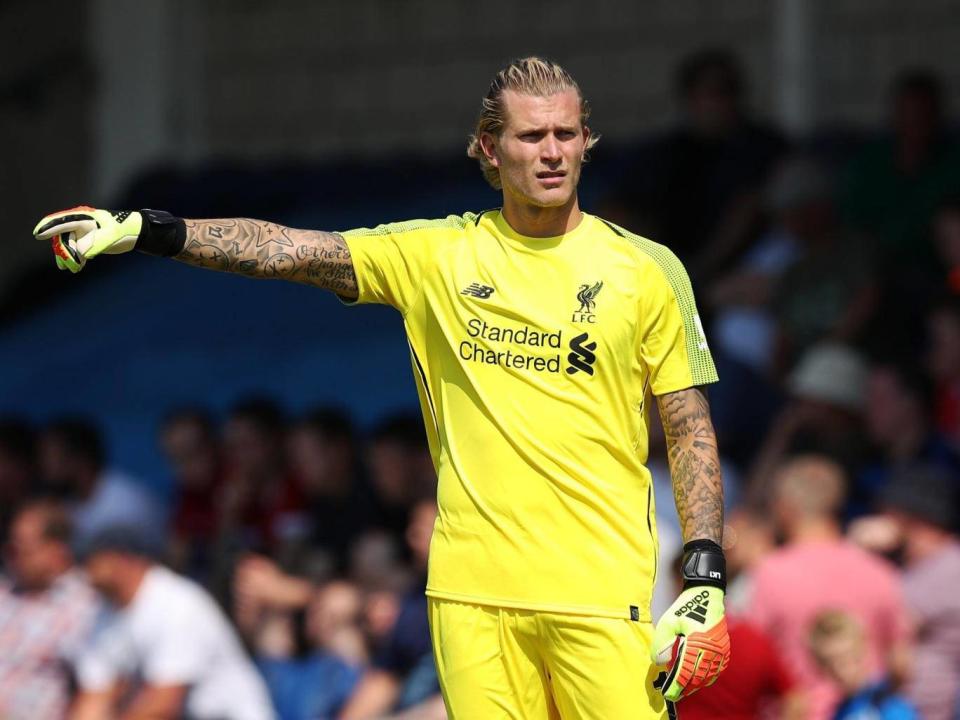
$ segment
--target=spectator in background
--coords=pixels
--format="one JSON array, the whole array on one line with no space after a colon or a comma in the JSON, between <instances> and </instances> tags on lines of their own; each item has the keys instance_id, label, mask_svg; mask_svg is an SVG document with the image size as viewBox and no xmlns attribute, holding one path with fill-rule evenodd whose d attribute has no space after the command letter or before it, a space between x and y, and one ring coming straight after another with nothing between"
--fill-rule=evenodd
<instances>
[{"instance_id":1,"label":"spectator in background","mask_svg":"<svg viewBox=\"0 0 960 720\"><path fill-rule=\"evenodd\" d=\"M932 414L932 388L929 380L918 368L885 361L875 366L871 371L867 387L866 427L879 455L878 461L868 466L855 479L852 498L848 508L850 514L859 515L874 510L873 504L887 483L891 474L902 467L923 463L943 466L947 472L960 478L960 456L947 440L932 427L929 419Z\"/></svg>"},{"instance_id":2,"label":"spectator in background","mask_svg":"<svg viewBox=\"0 0 960 720\"><path fill-rule=\"evenodd\" d=\"M170 523L171 533L168 557L173 568L197 580L206 581L211 567L210 554L215 545L218 517L218 500L223 478L223 469L213 422L205 411L197 409L183 409L170 414L163 422L160 433L161 447L173 471L173 509Z\"/></svg>"},{"instance_id":3,"label":"spectator in background","mask_svg":"<svg viewBox=\"0 0 960 720\"><path fill-rule=\"evenodd\" d=\"M954 299L943 303L934 308L927 317L928 336L928 344L926 352L926 365L935 384L935 420L937 428L952 441L955 447L960 447L960 301Z\"/></svg>"},{"instance_id":4,"label":"spectator in background","mask_svg":"<svg viewBox=\"0 0 960 720\"><path fill-rule=\"evenodd\" d=\"M918 255L934 255L932 265L915 261L899 265L894 273L888 273L884 281L884 295L871 334L871 343L886 351L891 346L912 347L924 342L923 326L915 322L917 317L924 315L944 301L960 301L960 195L952 195L940 203L931 219L929 230L930 239L922 249L918 249Z\"/></svg>"},{"instance_id":5,"label":"spectator in background","mask_svg":"<svg viewBox=\"0 0 960 720\"><path fill-rule=\"evenodd\" d=\"M351 542L371 525L371 500L362 483L357 466L357 453L353 426L347 414L337 409L318 409L308 413L293 429L288 440L288 453L291 470L297 479L305 498L305 526L301 535L311 554L309 564L312 569L308 574L318 581L332 572L341 573L346 572Z\"/></svg>"},{"instance_id":6,"label":"spectator in background","mask_svg":"<svg viewBox=\"0 0 960 720\"><path fill-rule=\"evenodd\" d=\"M867 660L863 626L851 615L842 611L828 610L819 614L814 618L810 632L810 647L813 658L825 676L835 684L842 699L833 716L833 720L914 720L918 717L913 707L896 693L889 677L872 675Z\"/></svg>"},{"instance_id":7,"label":"spectator in background","mask_svg":"<svg viewBox=\"0 0 960 720\"><path fill-rule=\"evenodd\" d=\"M295 479L288 470L284 455L285 417L276 403L266 398L253 397L240 402L230 412L225 429L224 444L226 471L221 507L221 530L230 550L272 551L288 533L298 533L303 521L303 502L302 493Z\"/></svg>"},{"instance_id":8,"label":"spectator in background","mask_svg":"<svg viewBox=\"0 0 960 720\"><path fill-rule=\"evenodd\" d=\"M933 240L939 263L939 271L932 282L934 292L960 298L960 195L951 197L942 203L935 214L933 222Z\"/></svg>"},{"instance_id":9,"label":"spectator in background","mask_svg":"<svg viewBox=\"0 0 960 720\"><path fill-rule=\"evenodd\" d=\"M366 657L360 625L362 599L359 589L350 583L342 581L333 581L318 590L311 599L307 609L306 633L309 649L299 657L272 657L264 652L258 655L258 666L265 678L280 720L329 720L335 717L355 689L360 678Z\"/></svg>"},{"instance_id":10,"label":"spectator in background","mask_svg":"<svg viewBox=\"0 0 960 720\"><path fill-rule=\"evenodd\" d=\"M747 616L758 625L776 645L800 685L808 691L808 720L827 720L841 698L832 683L818 671L808 652L809 629L816 615L826 609L844 609L854 615L867 630L867 664L870 673L878 672L895 653L901 652L908 638L907 618L897 576L891 566L843 538L839 519L845 488L844 472L839 465L823 457L809 455L795 458L781 467L774 478L770 508L786 544L759 562L754 573L754 581Z\"/></svg>"},{"instance_id":11,"label":"spectator in background","mask_svg":"<svg viewBox=\"0 0 960 720\"><path fill-rule=\"evenodd\" d=\"M628 221L638 232L670 247L680 258L695 280L712 276L738 248L737 244L750 237L749 229L756 223L760 206L759 191L774 163L787 147L781 133L750 118L747 112L745 82L738 58L728 49L706 48L683 58L676 74L675 88L681 111L681 122L645 149L630 165L620 193L622 203L639 214Z\"/></svg>"},{"instance_id":12,"label":"spectator in background","mask_svg":"<svg viewBox=\"0 0 960 720\"><path fill-rule=\"evenodd\" d=\"M887 520L892 523L905 565L903 580L904 595L915 625L915 642L906 693L925 720L952 720L960 705L960 553L960 541L957 534L960 504L960 476L950 474L941 467L921 466L900 469L882 495Z\"/></svg>"},{"instance_id":13,"label":"spectator in background","mask_svg":"<svg viewBox=\"0 0 960 720\"><path fill-rule=\"evenodd\" d=\"M379 717L392 710L408 710L419 705L424 705L435 710L439 694L439 685L436 674L429 630L426 590L426 572L429 547L437 512L436 502L432 499L419 501L412 509L407 532L407 538L421 580L403 597L393 629L374 655L372 667L366 674L341 715L341 720L365 720Z\"/></svg>"},{"instance_id":14,"label":"spectator in background","mask_svg":"<svg viewBox=\"0 0 960 720\"><path fill-rule=\"evenodd\" d=\"M149 547L136 528L118 527L105 529L90 541L84 565L92 583L114 606L116 611L98 628L90 646L80 659L78 675L81 690L72 715L73 720L101 720L125 711L124 717L164 720L185 716L198 720L268 720L274 717L266 687L245 653L231 625L210 596L199 585L153 562Z\"/></svg>"},{"instance_id":15,"label":"spectator in background","mask_svg":"<svg viewBox=\"0 0 960 720\"><path fill-rule=\"evenodd\" d=\"M15 513L6 550L6 567L10 577L0 580L0 716L6 720L55 720L66 717L71 697L71 685L78 656L93 628L100 605L95 593L73 566L69 515L62 506L50 500L35 500L24 505Z\"/></svg>"},{"instance_id":16,"label":"spectator in background","mask_svg":"<svg viewBox=\"0 0 960 720\"><path fill-rule=\"evenodd\" d=\"M0 419L0 540L6 539L13 512L19 505L36 477L35 456L36 437L31 426L22 420L12 417Z\"/></svg>"},{"instance_id":17,"label":"spectator in background","mask_svg":"<svg viewBox=\"0 0 960 720\"><path fill-rule=\"evenodd\" d=\"M851 348L836 344L821 344L810 349L802 358L788 379L789 399L774 420L755 456L748 480L749 494L754 502L763 502L769 481L779 466L790 456L803 453L817 453L833 458L842 464L849 477L859 472L866 457L867 442L862 425L868 370L864 359Z\"/></svg>"},{"instance_id":18,"label":"spectator in background","mask_svg":"<svg viewBox=\"0 0 960 720\"><path fill-rule=\"evenodd\" d=\"M367 449L367 462L376 496L377 525L389 531L402 542L408 525L411 509L419 498L435 495L437 479L421 417L410 413L400 413L387 418L374 429Z\"/></svg>"},{"instance_id":19,"label":"spectator in background","mask_svg":"<svg viewBox=\"0 0 960 720\"><path fill-rule=\"evenodd\" d=\"M793 325L778 326L778 314L786 311L774 301L783 302L797 316L805 314L796 293L804 290L811 276L831 264L826 255L835 242L830 181L821 167L806 156L795 156L780 164L765 195L765 204L773 223L735 267L709 285L706 296L713 315L712 343L716 350L720 383L710 391L714 421L726 452L745 461L755 452L756 437L769 423L779 398L775 382L790 354L785 350L796 341ZM840 311L858 292L856 285L847 287L843 283L859 273L860 262L838 271L830 267L825 277L832 277L831 286L817 288L819 313L832 304L827 317L816 316L807 321L804 342L828 334L838 323ZM796 287L786 292L781 285L788 274ZM845 246L841 239L842 254L848 258L857 249Z\"/></svg>"},{"instance_id":20,"label":"spectator in background","mask_svg":"<svg viewBox=\"0 0 960 720\"><path fill-rule=\"evenodd\" d=\"M934 73L923 69L906 71L896 79L892 89L891 108L893 137L877 141L865 148L848 169L842 201L845 218L855 227L865 231L878 240L883 267L893 273L899 272L899 267L920 264L930 268L935 262L926 238L929 223L939 203L948 195L960 192L960 148L945 133L942 83Z\"/></svg>"},{"instance_id":21,"label":"spectator in background","mask_svg":"<svg viewBox=\"0 0 960 720\"><path fill-rule=\"evenodd\" d=\"M797 245L798 255L779 278L773 300L774 312L779 330L776 364L778 368L790 367L803 352L818 342L855 343L859 338L876 305L877 297L876 281L872 272L872 257L866 242L839 224L827 180L817 166L807 161L809 166L794 166L794 176L786 179L798 184L822 185L815 192L811 191L805 202L788 203L785 198L774 199L782 206L777 215L778 223ZM798 188L775 188L788 195ZM812 177L801 178L804 172ZM818 181L814 176L821 173Z\"/></svg>"},{"instance_id":22,"label":"spectator in background","mask_svg":"<svg viewBox=\"0 0 960 720\"><path fill-rule=\"evenodd\" d=\"M42 481L48 490L64 498L70 508L76 546L82 549L85 543L101 531L116 524L127 523L137 526L154 543L160 543L165 536L165 521L163 509L158 501L141 483L118 471L106 468L106 453L100 433L92 422L77 418L64 418L51 423L42 432L39 447L39 464Z\"/></svg>"}]
</instances>

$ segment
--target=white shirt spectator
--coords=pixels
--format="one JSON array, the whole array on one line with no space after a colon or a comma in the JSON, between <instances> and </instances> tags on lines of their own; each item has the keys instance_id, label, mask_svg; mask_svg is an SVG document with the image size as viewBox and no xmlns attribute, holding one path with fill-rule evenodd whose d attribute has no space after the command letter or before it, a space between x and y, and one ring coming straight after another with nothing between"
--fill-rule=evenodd
<instances>
[{"instance_id":1,"label":"white shirt spectator","mask_svg":"<svg viewBox=\"0 0 960 720\"><path fill-rule=\"evenodd\" d=\"M84 690L96 692L108 689L123 678L154 686L185 685L189 687L185 707L186 717L195 720L272 720L274 716L265 684L248 658L227 619L212 599L199 585L160 566L153 566L147 573L130 606L110 615L97 631L91 646L81 658L78 670L79 683Z\"/></svg>"}]
</instances>

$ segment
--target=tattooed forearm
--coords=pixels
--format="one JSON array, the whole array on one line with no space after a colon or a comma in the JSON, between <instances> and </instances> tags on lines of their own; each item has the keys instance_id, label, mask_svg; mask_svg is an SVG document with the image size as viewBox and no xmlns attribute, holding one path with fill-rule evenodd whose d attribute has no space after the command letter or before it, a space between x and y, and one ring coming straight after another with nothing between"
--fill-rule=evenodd
<instances>
[{"instance_id":1,"label":"tattooed forearm","mask_svg":"<svg viewBox=\"0 0 960 720\"><path fill-rule=\"evenodd\" d=\"M348 299L355 299L358 293L356 279L349 251L342 237L335 233L288 228L274 223L243 218L204 220L185 220L187 233L184 249L176 256L177 260L200 267L264 278L284 278L328 289Z\"/></svg>"},{"instance_id":2,"label":"tattooed forearm","mask_svg":"<svg viewBox=\"0 0 960 720\"><path fill-rule=\"evenodd\" d=\"M723 525L723 489L717 444L706 398L700 390L693 388L657 397L667 443L667 450L677 511L685 543L697 539L709 539L721 545Z\"/></svg>"}]
</instances>

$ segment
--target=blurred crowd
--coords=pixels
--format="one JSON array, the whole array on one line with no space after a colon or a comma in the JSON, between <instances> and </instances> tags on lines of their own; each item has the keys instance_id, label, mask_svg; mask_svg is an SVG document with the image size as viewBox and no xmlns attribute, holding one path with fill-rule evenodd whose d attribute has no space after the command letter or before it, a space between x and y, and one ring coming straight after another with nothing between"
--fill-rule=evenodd
<instances>
[{"instance_id":1,"label":"blurred crowd","mask_svg":"<svg viewBox=\"0 0 960 720\"><path fill-rule=\"evenodd\" d=\"M797 141L750 115L745 79L732 52L710 48L684 59L676 75L679 122L621 159L622 171L597 213L673 248L690 272L721 380L709 393L723 458L728 510L724 541L731 579L727 597L733 648L732 665L715 685L680 704L683 718L890 719L956 720L960 715L960 148L952 134L940 79L923 69L906 71L891 82L887 131L875 135L824 133ZM293 418L268 398L252 396L217 418L200 408L179 409L162 420L157 437L170 468L172 496L161 498L111 464L95 422L66 417L37 427L13 417L0 423L0 525L7 553L0 593L0 718L178 717L227 718L445 718L432 661L424 592L427 554L436 511L434 473L419 413L395 415L360 435L346 411L324 407ZM651 417L651 467L656 491L661 568L676 568L682 546L659 423ZM676 573L662 572L656 585L655 617L678 592Z\"/></svg>"}]
</instances>

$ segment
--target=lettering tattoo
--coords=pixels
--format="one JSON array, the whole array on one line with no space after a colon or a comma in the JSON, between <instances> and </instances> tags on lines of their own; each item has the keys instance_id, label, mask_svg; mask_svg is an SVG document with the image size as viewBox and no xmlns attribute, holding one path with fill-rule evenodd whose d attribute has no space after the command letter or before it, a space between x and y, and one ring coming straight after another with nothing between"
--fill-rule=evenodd
<instances>
[{"instance_id":1,"label":"lettering tattoo","mask_svg":"<svg viewBox=\"0 0 960 720\"><path fill-rule=\"evenodd\" d=\"M243 218L186 220L186 239L184 249L176 256L177 260L200 267L261 278L283 278L328 289L347 299L356 299L358 295L357 282L349 249L341 236L336 233L288 228L275 223Z\"/></svg>"},{"instance_id":2,"label":"lettering tattoo","mask_svg":"<svg viewBox=\"0 0 960 720\"><path fill-rule=\"evenodd\" d=\"M657 397L660 414L666 437L667 450L676 506L684 540L708 539L722 545L723 521L723 488L717 443L707 400L702 391L696 388L691 388Z\"/></svg>"}]
</instances>

